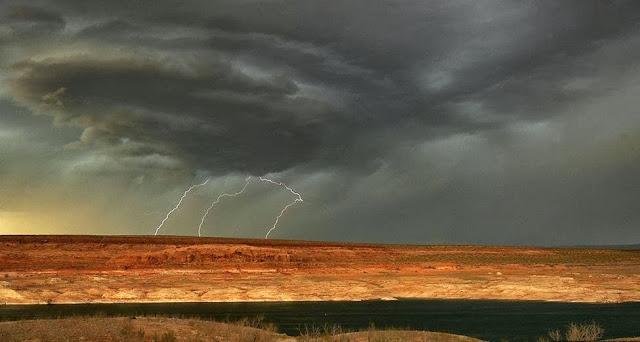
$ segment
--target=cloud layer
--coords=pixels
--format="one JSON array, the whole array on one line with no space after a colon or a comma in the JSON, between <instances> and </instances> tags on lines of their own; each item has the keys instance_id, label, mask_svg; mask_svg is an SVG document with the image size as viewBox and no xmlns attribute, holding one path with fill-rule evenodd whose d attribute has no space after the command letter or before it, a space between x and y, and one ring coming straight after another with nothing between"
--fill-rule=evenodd
<instances>
[{"instance_id":1,"label":"cloud layer","mask_svg":"<svg viewBox=\"0 0 640 342\"><path fill-rule=\"evenodd\" d=\"M210 196L242 183L245 175L272 175L298 188L308 199L290 214L273 237L314 239L434 243L497 243L526 244L617 243L640 238L634 198L638 198L640 115L635 93L640 75L640 4L633 1L535 1L519 3L508 1L466 2L436 1L377 2L363 1L136 1L55 1L5 2L0 6L0 112L0 141L13 141L0 147L1 171L9 180L0 184L4 197L0 203L14 212L33 212L35 207L50 208L51 216L62 215L50 201L64 190L69 208L84 204L69 215L106 217L102 223L84 229L70 219L50 230L107 233L149 233L156 217L144 214L168 208L182 188L212 174L219 181L193 197L191 205L170 224L173 234L187 234ZM258 186L218 214L215 235L257 236L288 199L285 194ZM26 187L38 196L20 194ZM256 220L241 217L252 212Z\"/></svg>"}]
</instances>

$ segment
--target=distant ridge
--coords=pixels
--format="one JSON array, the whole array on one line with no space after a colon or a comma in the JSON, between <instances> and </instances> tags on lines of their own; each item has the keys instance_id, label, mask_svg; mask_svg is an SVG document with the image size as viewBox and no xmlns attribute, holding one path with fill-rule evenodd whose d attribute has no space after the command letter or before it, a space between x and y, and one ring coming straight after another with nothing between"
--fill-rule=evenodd
<instances>
[{"instance_id":1,"label":"distant ridge","mask_svg":"<svg viewBox=\"0 0 640 342\"><path fill-rule=\"evenodd\" d=\"M593 249L598 249L621 250L640 250L640 244L624 244L620 245L578 245L564 246L560 246L558 247L565 248L570 248Z\"/></svg>"},{"instance_id":2,"label":"distant ridge","mask_svg":"<svg viewBox=\"0 0 640 342\"><path fill-rule=\"evenodd\" d=\"M399 247L414 248L418 247L439 248L457 247L462 248L485 248L542 249L588 249L611 250L640 250L640 244L594 245L508 245L454 244L418 244L410 243L406 244L392 243L340 241L306 240L273 239L255 238L213 237L184 236L176 235L98 235L76 234L40 234L34 235L24 234L0 234L0 243L7 242L30 243L45 243L49 242L60 243L103 243L154 244L162 245L183 244L195 245L216 244L243 244L253 246L314 246L337 247L372 247L376 248L393 247Z\"/></svg>"}]
</instances>

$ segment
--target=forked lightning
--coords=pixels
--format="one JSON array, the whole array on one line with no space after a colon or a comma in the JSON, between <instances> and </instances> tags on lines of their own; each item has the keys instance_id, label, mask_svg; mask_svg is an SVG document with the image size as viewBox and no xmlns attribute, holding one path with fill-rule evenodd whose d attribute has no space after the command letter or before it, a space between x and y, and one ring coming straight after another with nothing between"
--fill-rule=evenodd
<instances>
[{"instance_id":1,"label":"forked lightning","mask_svg":"<svg viewBox=\"0 0 640 342\"><path fill-rule=\"evenodd\" d=\"M263 177L259 177L260 180L284 187L291 193L296 196L295 200L284 207L276 218L276 219L272 227L268 231L265 236L265 239L268 239L269 235L272 231L276 229L279 219L283 216L287 209L293 205L298 202L304 202L300 194L296 192L285 184L281 182L276 182L272 180Z\"/></svg>"},{"instance_id":2,"label":"forked lightning","mask_svg":"<svg viewBox=\"0 0 640 342\"><path fill-rule=\"evenodd\" d=\"M207 180L200 184L193 185L188 189L185 191L175 207L167 213L165 217L160 224L156 229L154 235L158 235L159 230L160 230L166 221L167 221L171 214L179 208L181 204L184 199L188 194L190 192L194 189L205 185L210 181L211 177L210 176Z\"/></svg>"},{"instance_id":3,"label":"forked lightning","mask_svg":"<svg viewBox=\"0 0 640 342\"><path fill-rule=\"evenodd\" d=\"M289 208L298 202L303 202L302 196L284 183L275 181L271 179L263 177L258 177L261 181L270 183L285 188L296 197L293 201L284 207L276 218L274 223L265 235L265 239L268 239L271 232L275 230L281 218ZM218 196L207 209L203 215L200 223L198 227L198 236L201 236L202 228L205 220L215 205L224 197L235 197L244 193L248 186L252 176L245 177L245 183L243 187L240 191L233 193L225 193ZM185 191L175 207L167 213L165 217L157 228L154 235L158 235L158 233L173 212L175 212L180 206L185 198L193 189L206 185L211 178L208 178L205 182L191 186L190 188Z\"/></svg>"},{"instance_id":4,"label":"forked lightning","mask_svg":"<svg viewBox=\"0 0 640 342\"><path fill-rule=\"evenodd\" d=\"M198 228L198 236L201 236L201 230L205 220L209 213L215 205L216 204L224 197L234 197L244 193L248 185L250 180L253 177L249 176L245 179L245 182L244 186L240 191L233 193L225 193L218 196L215 201L213 201L206 211L202 217L201 221Z\"/></svg>"}]
</instances>

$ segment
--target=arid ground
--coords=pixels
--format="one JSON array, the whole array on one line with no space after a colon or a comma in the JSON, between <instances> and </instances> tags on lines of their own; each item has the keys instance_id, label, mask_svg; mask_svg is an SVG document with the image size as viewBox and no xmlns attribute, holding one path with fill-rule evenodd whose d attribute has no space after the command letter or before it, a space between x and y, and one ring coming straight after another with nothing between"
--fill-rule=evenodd
<instances>
[{"instance_id":1,"label":"arid ground","mask_svg":"<svg viewBox=\"0 0 640 342\"><path fill-rule=\"evenodd\" d=\"M465 336L434 332L385 330L368 329L361 332L344 332L337 326L329 326L302 332L301 336L293 337L277 333L272 325L255 325L250 321L242 321L230 323L223 323L190 319L154 317L139 317L135 318L125 317L112 318L106 317L78 317L80 318L48 319L7 322L0 322L0 337L3 342L37 342L59 341L62 335L65 341L142 341L156 341L160 342L183 341L202 342L206 341L227 342L363 342L375 341L432 342L481 342L481 340Z\"/></svg>"},{"instance_id":2,"label":"arid ground","mask_svg":"<svg viewBox=\"0 0 640 342\"><path fill-rule=\"evenodd\" d=\"M607 250L513 247L459 246L411 246L312 242L181 237L103 236L0 236L0 304L56 303L168 302L265 301L310 301L388 299L401 298L539 300L587 302L617 302L640 301L640 250Z\"/></svg>"},{"instance_id":3,"label":"arid ground","mask_svg":"<svg viewBox=\"0 0 640 342\"><path fill-rule=\"evenodd\" d=\"M40 319L0 322L0 339L4 342L58 342L63 336L65 341L94 341L127 342L131 341L150 342L178 341L201 342L208 341L227 342L372 342L481 342L482 340L466 336L437 332L402 330L379 330L373 327L357 332L348 332L335 325L319 326L302 329L299 336L294 337L279 333L273 325L263 323L259 321L245 320L233 322L218 322L194 319L158 317L73 317L75 318ZM638 336L618 339L608 339L602 341L640 341Z\"/></svg>"}]
</instances>

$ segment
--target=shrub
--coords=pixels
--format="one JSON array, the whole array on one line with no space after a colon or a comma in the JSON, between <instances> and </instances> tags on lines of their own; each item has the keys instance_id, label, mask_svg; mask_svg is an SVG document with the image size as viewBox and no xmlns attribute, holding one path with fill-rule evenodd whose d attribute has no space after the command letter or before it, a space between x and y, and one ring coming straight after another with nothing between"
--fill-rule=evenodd
<instances>
[{"instance_id":1,"label":"shrub","mask_svg":"<svg viewBox=\"0 0 640 342\"><path fill-rule=\"evenodd\" d=\"M163 333L160 341L163 342L175 342L177 339L175 332L171 330L168 331L164 333Z\"/></svg>"},{"instance_id":2,"label":"shrub","mask_svg":"<svg viewBox=\"0 0 640 342\"><path fill-rule=\"evenodd\" d=\"M339 324L332 324L326 323L322 326L314 325L309 325L305 324L303 328L297 328L300 334L299 339L304 342L311 341L326 341L337 342L346 341L348 337L338 336L347 332Z\"/></svg>"},{"instance_id":3,"label":"shrub","mask_svg":"<svg viewBox=\"0 0 640 342\"><path fill-rule=\"evenodd\" d=\"M298 328L299 333L300 337L298 338L304 342L312 341L320 338L322 334L321 335L321 330L319 326L305 324L303 328Z\"/></svg>"},{"instance_id":4,"label":"shrub","mask_svg":"<svg viewBox=\"0 0 640 342\"><path fill-rule=\"evenodd\" d=\"M565 336L567 341L596 341L602 338L604 330L601 326L594 322L588 324L578 324L572 323L568 325L567 331Z\"/></svg>"},{"instance_id":5,"label":"shrub","mask_svg":"<svg viewBox=\"0 0 640 342\"><path fill-rule=\"evenodd\" d=\"M604 329L600 325L595 322L580 324L571 322L567 327L564 336L560 330L554 330L548 332L549 339L544 337L539 339L540 342L551 341L557 342L560 341L596 341L602 338L604 333Z\"/></svg>"},{"instance_id":6,"label":"shrub","mask_svg":"<svg viewBox=\"0 0 640 342\"><path fill-rule=\"evenodd\" d=\"M253 318L244 317L238 320L233 322L227 321L229 323L239 326L260 329L269 332L273 333L277 333L277 326L272 323L268 323L264 321L264 316L260 315Z\"/></svg>"},{"instance_id":7,"label":"shrub","mask_svg":"<svg viewBox=\"0 0 640 342\"><path fill-rule=\"evenodd\" d=\"M562 341L563 337L563 336L560 330L553 330L555 331L551 331L548 333L552 341Z\"/></svg>"},{"instance_id":8,"label":"shrub","mask_svg":"<svg viewBox=\"0 0 640 342\"><path fill-rule=\"evenodd\" d=\"M137 335L139 339L144 339L146 333L145 332L144 328L140 328L137 332Z\"/></svg>"}]
</instances>

